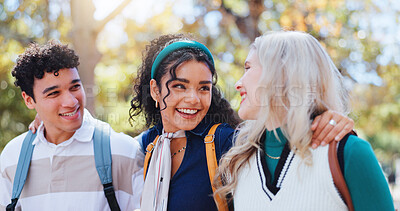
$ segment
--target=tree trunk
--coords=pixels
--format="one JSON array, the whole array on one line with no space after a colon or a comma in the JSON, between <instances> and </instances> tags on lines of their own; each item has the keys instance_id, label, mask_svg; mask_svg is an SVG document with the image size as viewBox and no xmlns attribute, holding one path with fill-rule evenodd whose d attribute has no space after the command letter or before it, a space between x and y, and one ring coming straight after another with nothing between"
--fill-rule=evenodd
<instances>
[{"instance_id":1,"label":"tree trunk","mask_svg":"<svg viewBox=\"0 0 400 211\"><path fill-rule=\"evenodd\" d=\"M95 104L96 90L94 70L97 64L100 60L102 55L98 50L96 44L97 37L98 33L96 27L96 21L93 16L95 9L93 2L90 0L70 0L71 14L73 25L71 36L72 36L73 46L80 58L80 66L78 67L81 79L83 84L85 88L87 101L86 108L95 116Z\"/></svg>"},{"instance_id":2,"label":"tree trunk","mask_svg":"<svg viewBox=\"0 0 400 211\"><path fill-rule=\"evenodd\" d=\"M234 13L231 9L226 6L224 0L221 1L220 11L226 16L230 16L234 21L240 32L252 41L257 37L261 35L261 34L258 28L259 17L265 9L263 2L265 1L261 0L250 0L248 1L249 11L249 15L245 17L242 17Z\"/></svg>"}]
</instances>

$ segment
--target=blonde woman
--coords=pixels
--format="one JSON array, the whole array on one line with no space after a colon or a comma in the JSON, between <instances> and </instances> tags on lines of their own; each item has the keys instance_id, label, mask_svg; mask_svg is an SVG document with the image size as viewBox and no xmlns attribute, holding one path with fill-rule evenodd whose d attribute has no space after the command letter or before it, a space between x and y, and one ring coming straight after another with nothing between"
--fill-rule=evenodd
<instances>
[{"instance_id":1,"label":"blonde woman","mask_svg":"<svg viewBox=\"0 0 400 211\"><path fill-rule=\"evenodd\" d=\"M326 52L315 38L306 33L289 31L283 32L272 32L257 38L251 48L245 63L245 73L235 86L242 96L239 116L246 121L240 125L234 146L225 154L220 162L219 176L223 179L224 186L219 188L217 193L227 197L232 193L235 210L348 210L334 185L328 163L328 146L313 149L309 146L312 138L311 123L314 117L329 109L344 114L348 114L348 95L343 85L341 75ZM381 169L369 143L351 134L344 146L344 177L351 195L355 210L394 210L393 203L387 183Z\"/></svg>"}]
</instances>

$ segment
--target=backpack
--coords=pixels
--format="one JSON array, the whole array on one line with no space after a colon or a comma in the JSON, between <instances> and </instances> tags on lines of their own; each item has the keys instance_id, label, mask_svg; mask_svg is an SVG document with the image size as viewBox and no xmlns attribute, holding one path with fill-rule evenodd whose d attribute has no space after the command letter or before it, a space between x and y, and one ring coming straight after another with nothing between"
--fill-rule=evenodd
<instances>
[{"instance_id":1,"label":"backpack","mask_svg":"<svg viewBox=\"0 0 400 211\"><path fill-rule=\"evenodd\" d=\"M109 206L112 211L120 211L120 209L115 195L114 188L112 182L112 167L111 169L112 159L110 145L110 130L107 125L98 123L96 124L93 136L94 156L95 160L96 168L102 184L103 184L104 192L108 202ZM13 189L12 193L11 202L6 208L6 211L14 211L19 198L26 180L30 164L32 157L34 146L32 143L36 136L37 135L29 131L23 142L20 153L13 185Z\"/></svg>"},{"instance_id":2,"label":"backpack","mask_svg":"<svg viewBox=\"0 0 400 211\"><path fill-rule=\"evenodd\" d=\"M214 138L215 140L215 132L220 123L214 125L210 128L209 132L204 139L205 146L206 150L206 154L208 170L209 174L210 181L212 188L213 192L215 192L215 188L213 185L213 181L218 165L216 156ZM145 179L152 152L158 140L159 136L157 134L157 136L152 143L148 144L146 148L146 152L144 166L144 179ZM226 199L222 199L217 195L216 199L216 203L218 210L223 211L227 211L229 210ZM217 182L221 182L219 177Z\"/></svg>"},{"instance_id":3,"label":"backpack","mask_svg":"<svg viewBox=\"0 0 400 211\"><path fill-rule=\"evenodd\" d=\"M346 204L349 210L350 211L354 211L354 208L350 194L344 178L344 147L346 143L349 136L350 135L356 135L357 137L357 133L352 132L348 134L338 143L334 141L333 141L329 144L328 155L329 165L335 186L336 186L340 194L340 195Z\"/></svg>"}]
</instances>

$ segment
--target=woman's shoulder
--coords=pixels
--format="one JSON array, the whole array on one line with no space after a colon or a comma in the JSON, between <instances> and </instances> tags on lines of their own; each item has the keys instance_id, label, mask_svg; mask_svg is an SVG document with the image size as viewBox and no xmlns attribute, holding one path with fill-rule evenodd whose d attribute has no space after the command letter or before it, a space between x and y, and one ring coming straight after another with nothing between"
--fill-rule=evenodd
<instances>
[{"instance_id":1,"label":"woman's shoulder","mask_svg":"<svg viewBox=\"0 0 400 211\"><path fill-rule=\"evenodd\" d=\"M356 136L350 135L348 138L344 148L344 175L354 206L355 210L394 210L390 192L387 182L380 165L376 157L370 144L366 141Z\"/></svg>"},{"instance_id":2,"label":"woman's shoulder","mask_svg":"<svg viewBox=\"0 0 400 211\"><path fill-rule=\"evenodd\" d=\"M229 124L225 123L221 123L217 128L215 134L215 138L223 142L227 141L231 141L233 137L234 131L235 131Z\"/></svg>"},{"instance_id":3,"label":"woman's shoulder","mask_svg":"<svg viewBox=\"0 0 400 211\"><path fill-rule=\"evenodd\" d=\"M347 176L359 173L356 171L367 172L369 171L374 172L382 172L380 165L370 144L370 143L354 135L350 135L347 140L344 146L343 154L344 164L344 168L345 176Z\"/></svg>"},{"instance_id":4,"label":"woman's shoulder","mask_svg":"<svg viewBox=\"0 0 400 211\"><path fill-rule=\"evenodd\" d=\"M350 135L347 140L344 147L344 155L347 157L363 158L372 156L375 157L373 150L369 142L366 141L354 135Z\"/></svg>"},{"instance_id":5,"label":"woman's shoulder","mask_svg":"<svg viewBox=\"0 0 400 211\"><path fill-rule=\"evenodd\" d=\"M217 132L223 135L228 136L231 134L233 134L235 130L228 124L226 123L221 123L218 127L216 131L217 134Z\"/></svg>"},{"instance_id":6,"label":"woman's shoulder","mask_svg":"<svg viewBox=\"0 0 400 211\"><path fill-rule=\"evenodd\" d=\"M155 138L159 135L159 128L158 130L157 126L153 126L147 130L143 132L142 131L141 137L139 141L144 149L146 149L147 145L153 142Z\"/></svg>"},{"instance_id":7,"label":"woman's shoulder","mask_svg":"<svg viewBox=\"0 0 400 211\"><path fill-rule=\"evenodd\" d=\"M233 144L233 136L235 131L230 125L226 123L221 123L223 124L219 125L216 131L215 135L215 139L217 151L217 157L219 157L231 148Z\"/></svg>"}]
</instances>

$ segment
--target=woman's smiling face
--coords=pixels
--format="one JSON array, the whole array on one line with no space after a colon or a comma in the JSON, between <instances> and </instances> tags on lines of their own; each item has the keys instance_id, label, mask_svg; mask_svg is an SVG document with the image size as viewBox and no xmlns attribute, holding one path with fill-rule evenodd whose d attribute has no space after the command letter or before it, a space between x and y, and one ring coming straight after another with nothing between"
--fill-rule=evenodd
<instances>
[{"instance_id":1,"label":"woman's smiling face","mask_svg":"<svg viewBox=\"0 0 400 211\"><path fill-rule=\"evenodd\" d=\"M166 132L175 132L179 130L186 130L186 131L194 129L202 120L208 112L211 103L212 93L212 73L205 63L192 60L183 63L176 68L176 80L171 81L168 85L170 92L168 95L167 83L172 77L169 72L161 78L161 82L162 86L161 91L157 94L156 98L159 103L159 107L161 112L163 127ZM156 87L152 86L152 90Z\"/></svg>"},{"instance_id":2,"label":"woman's smiling face","mask_svg":"<svg viewBox=\"0 0 400 211\"><path fill-rule=\"evenodd\" d=\"M260 89L259 82L262 72L262 65L260 64L258 56L255 48L252 48L249 53L247 58L245 62L245 71L243 75L240 79L235 85L236 90L240 92L242 99L238 113L240 118L244 120L256 120L261 106L259 100L257 100L257 89Z\"/></svg>"}]
</instances>

